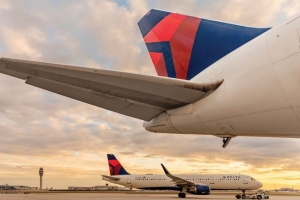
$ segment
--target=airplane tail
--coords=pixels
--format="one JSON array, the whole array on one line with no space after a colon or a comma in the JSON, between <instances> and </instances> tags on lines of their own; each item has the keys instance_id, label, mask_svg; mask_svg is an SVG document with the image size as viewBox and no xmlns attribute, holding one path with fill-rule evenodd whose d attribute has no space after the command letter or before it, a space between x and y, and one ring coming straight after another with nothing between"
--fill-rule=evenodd
<instances>
[{"instance_id":1,"label":"airplane tail","mask_svg":"<svg viewBox=\"0 0 300 200\"><path fill-rule=\"evenodd\" d=\"M176 13L173 13L151 9L138 23L139 27L158 75L174 78L189 80L198 74L212 64L249 41L260 35L270 28L256 28L248 27L226 23L188 16Z\"/></svg>"},{"instance_id":2,"label":"airplane tail","mask_svg":"<svg viewBox=\"0 0 300 200\"><path fill-rule=\"evenodd\" d=\"M118 175L130 175L121 164L113 154L107 154L108 162L110 173L111 176Z\"/></svg>"}]
</instances>

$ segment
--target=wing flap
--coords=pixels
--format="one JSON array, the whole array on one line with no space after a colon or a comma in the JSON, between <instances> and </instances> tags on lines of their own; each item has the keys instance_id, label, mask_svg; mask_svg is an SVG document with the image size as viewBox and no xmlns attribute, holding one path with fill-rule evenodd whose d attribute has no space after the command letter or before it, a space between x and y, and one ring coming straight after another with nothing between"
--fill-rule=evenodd
<instances>
[{"instance_id":1,"label":"wing flap","mask_svg":"<svg viewBox=\"0 0 300 200\"><path fill-rule=\"evenodd\" d=\"M29 61L0 58L0 72L21 79L26 80L26 83L46 90L106 109L136 118L149 121L163 112L167 110L177 108L194 102L205 97L216 89L224 81L222 80L206 83L196 83L188 81L159 77L155 77L121 72L79 67Z\"/></svg>"}]
</instances>

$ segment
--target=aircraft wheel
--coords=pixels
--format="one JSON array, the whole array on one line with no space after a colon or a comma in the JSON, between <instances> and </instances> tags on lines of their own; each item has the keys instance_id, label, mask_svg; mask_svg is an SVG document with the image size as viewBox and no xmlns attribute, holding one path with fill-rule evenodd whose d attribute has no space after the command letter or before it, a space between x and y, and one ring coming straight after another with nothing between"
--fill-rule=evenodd
<instances>
[{"instance_id":1,"label":"aircraft wheel","mask_svg":"<svg viewBox=\"0 0 300 200\"><path fill-rule=\"evenodd\" d=\"M262 198L261 194L260 196L259 194L257 197L258 200L261 200Z\"/></svg>"},{"instance_id":2,"label":"aircraft wheel","mask_svg":"<svg viewBox=\"0 0 300 200\"><path fill-rule=\"evenodd\" d=\"M237 198L235 199L240 199L241 197L240 193L239 195L238 193L235 197Z\"/></svg>"},{"instance_id":3,"label":"aircraft wheel","mask_svg":"<svg viewBox=\"0 0 300 200\"><path fill-rule=\"evenodd\" d=\"M246 199L246 195L242 195L242 199Z\"/></svg>"},{"instance_id":4,"label":"aircraft wheel","mask_svg":"<svg viewBox=\"0 0 300 200\"><path fill-rule=\"evenodd\" d=\"M185 198L186 196L186 194L184 193L179 193L178 196L180 198Z\"/></svg>"}]
</instances>

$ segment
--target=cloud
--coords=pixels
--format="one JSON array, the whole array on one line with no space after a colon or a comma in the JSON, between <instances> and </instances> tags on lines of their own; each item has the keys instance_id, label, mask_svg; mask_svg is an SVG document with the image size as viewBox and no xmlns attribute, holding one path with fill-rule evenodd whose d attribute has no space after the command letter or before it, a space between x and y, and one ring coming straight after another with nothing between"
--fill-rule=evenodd
<instances>
[{"instance_id":1,"label":"cloud","mask_svg":"<svg viewBox=\"0 0 300 200\"><path fill-rule=\"evenodd\" d=\"M293 139L259 138L240 137L234 138L226 149L221 148L221 139L213 136L179 135L150 133L144 130L140 121L70 99L27 85L23 81L0 74L0 131L1 135L0 150L0 180L12 184L37 185L38 168L43 166L45 170L45 187L65 188L70 185L99 185L104 183L99 174L108 174L106 154L113 153L117 156L127 170L132 173L163 173L160 163L164 163L172 173L245 173L261 179L272 187L274 182L280 182L280 177L300 176L298 167L300 163L299 159L300 141ZM136 22L152 7L182 13L252 26L273 26L295 14L299 5L298 1L248 1L227 0L207 1L188 0L184 3L177 1L145 1L147 0L118 2L106 0L100 1L23 1L1 1L0 2L0 50L1 56L65 64L124 71L145 74L156 75ZM281 183L288 185L289 181Z\"/></svg>"}]
</instances>

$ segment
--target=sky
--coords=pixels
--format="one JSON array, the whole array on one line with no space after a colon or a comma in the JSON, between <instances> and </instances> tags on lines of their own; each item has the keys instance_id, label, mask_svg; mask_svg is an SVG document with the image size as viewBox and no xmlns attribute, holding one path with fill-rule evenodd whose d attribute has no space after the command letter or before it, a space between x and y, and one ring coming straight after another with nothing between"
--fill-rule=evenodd
<instances>
[{"instance_id":1,"label":"sky","mask_svg":"<svg viewBox=\"0 0 300 200\"><path fill-rule=\"evenodd\" d=\"M294 187L300 189L300 139L261 138L243 137L234 138L226 149L221 148L222 143L221 139L213 136L161 134L148 132L142 128L142 121L121 115L27 85L21 80L0 74L0 184L39 186L38 169L44 167L44 187L63 188L70 186L92 186L105 184L100 175L109 175L106 153L114 153L127 171L133 174L155 173L162 174L161 162L174 174L235 173L251 175L263 183L265 190L284 187ZM260 27L273 27L288 19L300 11L300 0L186 0L182 1L168 0L74 0L70 1L56 0L0 0L0 57L6 57L120 71L151 75L156 75L154 68L136 23L152 8L245 25Z\"/></svg>"}]
</instances>

